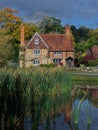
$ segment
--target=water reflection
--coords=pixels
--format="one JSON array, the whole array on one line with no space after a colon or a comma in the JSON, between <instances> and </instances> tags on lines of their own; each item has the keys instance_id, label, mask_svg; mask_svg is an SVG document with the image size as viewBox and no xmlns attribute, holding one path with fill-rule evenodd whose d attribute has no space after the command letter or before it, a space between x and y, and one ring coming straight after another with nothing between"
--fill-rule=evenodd
<instances>
[{"instance_id":1,"label":"water reflection","mask_svg":"<svg viewBox=\"0 0 98 130\"><path fill-rule=\"evenodd\" d=\"M50 121L50 130L98 130L98 122L97 124L98 120L98 90L97 93L94 91L90 94L90 98L86 97L85 100L82 100L79 98L76 99L72 102L73 101L69 102L73 104L68 105L65 109L66 109L65 112L63 112L53 120ZM45 124L39 126L38 130L45 130Z\"/></svg>"}]
</instances>

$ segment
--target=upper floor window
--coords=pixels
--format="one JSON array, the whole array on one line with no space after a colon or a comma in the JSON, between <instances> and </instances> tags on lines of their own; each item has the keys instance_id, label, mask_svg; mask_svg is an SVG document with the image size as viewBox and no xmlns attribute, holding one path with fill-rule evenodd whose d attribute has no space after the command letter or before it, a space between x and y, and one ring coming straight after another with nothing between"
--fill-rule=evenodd
<instances>
[{"instance_id":1,"label":"upper floor window","mask_svg":"<svg viewBox=\"0 0 98 130\"><path fill-rule=\"evenodd\" d=\"M40 55L40 50L39 49L35 49L34 51L33 49L33 54L36 55Z\"/></svg>"},{"instance_id":2,"label":"upper floor window","mask_svg":"<svg viewBox=\"0 0 98 130\"><path fill-rule=\"evenodd\" d=\"M54 55L61 55L62 53L62 51L54 51Z\"/></svg>"},{"instance_id":3,"label":"upper floor window","mask_svg":"<svg viewBox=\"0 0 98 130\"><path fill-rule=\"evenodd\" d=\"M35 42L34 40L35 45L38 45L39 43L39 38L37 37L35 37Z\"/></svg>"}]
</instances>

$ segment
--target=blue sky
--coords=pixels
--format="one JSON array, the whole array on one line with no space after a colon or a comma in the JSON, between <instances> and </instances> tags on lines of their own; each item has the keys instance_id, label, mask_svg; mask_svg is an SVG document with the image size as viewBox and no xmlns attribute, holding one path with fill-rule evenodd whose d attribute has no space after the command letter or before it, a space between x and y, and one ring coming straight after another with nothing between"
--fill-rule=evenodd
<instances>
[{"instance_id":1,"label":"blue sky","mask_svg":"<svg viewBox=\"0 0 98 130\"><path fill-rule=\"evenodd\" d=\"M0 8L5 7L10 7L19 11L19 16L25 21L31 22L35 21L43 16L53 16L57 18L61 19L62 23L63 24L67 24L74 25L78 27L83 25L88 27L97 28L98 26L98 0L0 0Z\"/></svg>"}]
</instances>

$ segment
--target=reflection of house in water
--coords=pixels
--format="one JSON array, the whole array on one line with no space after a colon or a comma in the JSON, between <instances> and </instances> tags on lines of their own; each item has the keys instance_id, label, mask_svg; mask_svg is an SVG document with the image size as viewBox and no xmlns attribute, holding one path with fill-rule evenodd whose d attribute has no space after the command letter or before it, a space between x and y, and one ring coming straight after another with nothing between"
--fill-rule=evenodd
<instances>
[{"instance_id":1,"label":"reflection of house in water","mask_svg":"<svg viewBox=\"0 0 98 130\"><path fill-rule=\"evenodd\" d=\"M19 56L20 56L19 66L21 67L26 66L24 67L34 66L42 64L47 64L51 63L60 64L64 65L68 63L69 66L71 66L71 62L70 58L68 62L68 58L70 57L73 58L74 56L73 38L73 37L70 30L70 26L68 25L65 26L65 34L38 34L37 31L34 35L31 39L31 40L26 43L28 44L25 44L24 37L24 27L22 24L21 29L21 40ZM67 62L66 61L67 58Z\"/></svg>"},{"instance_id":2,"label":"reflection of house in water","mask_svg":"<svg viewBox=\"0 0 98 130\"><path fill-rule=\"evenodd\" d=\"M71 118L72 104L73 104L75 100L78 100L76 99L79 98L81 99L80 100L83 99L81 103L83 102L83 101L87 99L92 102L93 105L97 108L98 108L98 89L96 88L88 88L84 87L82 88L83 87L79 88L79 91L77 95L77 90L78 92L77 88L76 90L73 89L71 93L73 93L71 95L73 96L71 97L69 102L66 106L65 108L66 118L65 119L67 122L71 120ZM82 96L82 98L80 98L78 95L80 95L83 94L84 92L84 96ZM77 96L77 98L76 98L76 96ZM85 97L87 98L84 98Z\"/></svg>"}]
</instances>

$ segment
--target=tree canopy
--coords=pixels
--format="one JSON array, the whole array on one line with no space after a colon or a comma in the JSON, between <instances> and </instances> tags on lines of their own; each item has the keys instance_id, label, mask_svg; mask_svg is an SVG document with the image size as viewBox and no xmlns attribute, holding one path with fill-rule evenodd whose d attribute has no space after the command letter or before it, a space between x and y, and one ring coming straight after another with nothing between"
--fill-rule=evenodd
<instances>
[{"instance_id":1,"label":"tree canopy","mask_svg":"<svg viewBox=\"0 0 98 130\"><path fill-rule=\"evenodd\" d=\"M17 16L18 12L17 10L14 10L10 8L4 8L0 10L0 27L9 28L11 32L14 28L15 26L16 25L20 23L22 22L20 21L22 21L20 17Z\"/></svg>"},{"instance_id":2,"label":"tree canopy","mask_svg":"<svg viewBox=\"0 0 98 130\"><path fill-rule=\"evenodd\" d=\"M42 32L40 33L47 33L45 34L50 33L64 33L64 29L61 23L61 20L54 17L46 16L44 16L38 23L40 31Z\"/></svg>"},{"instance_id":3,"label":"tree canopy","mask_svg":"<svg viewBox=\"0 0 98 130\"><path fill-rule=\"evenodd\" d=\"M9 34L8 35L8 30L3 28L4 29L0 29L0 64L1 66L6 64L8 60L11 60L12 59L14 55L14 51L13 48L10 43L11 38Z\"/></svg>"}]
</instances>

